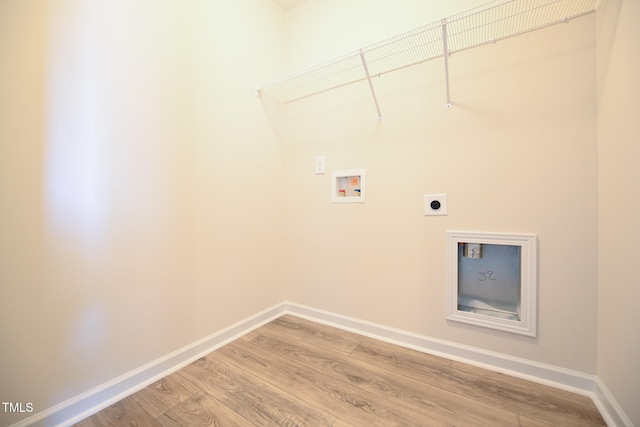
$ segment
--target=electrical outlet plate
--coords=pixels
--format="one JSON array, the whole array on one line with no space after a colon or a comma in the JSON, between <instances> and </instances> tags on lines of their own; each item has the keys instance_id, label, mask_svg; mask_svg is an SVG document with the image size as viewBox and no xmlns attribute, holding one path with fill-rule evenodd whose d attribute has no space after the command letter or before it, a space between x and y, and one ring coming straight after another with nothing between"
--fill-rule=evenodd
<instances>
[{"instance_id":1,"label":"electrical outlet plate","mask_svg":"<svg viewBox=\"0 0 640 427\"><path fill-rule=\"evenodd\" d=\"M424 196L424 216L444 216L448 215L448 211L447 194L429 194Z\"/></svg>"},{"instance_id":2,"label":"electrical outlet plate","mask_svg":"<svg viewBox=\"0 0 640 427\"><path fill-rule=\"evenodd\" d=\"M320 175L325 174L325 168L326 160L325 156L321 155L315 157L315 173L316 175Z\"/></svg>"}]
</instances>

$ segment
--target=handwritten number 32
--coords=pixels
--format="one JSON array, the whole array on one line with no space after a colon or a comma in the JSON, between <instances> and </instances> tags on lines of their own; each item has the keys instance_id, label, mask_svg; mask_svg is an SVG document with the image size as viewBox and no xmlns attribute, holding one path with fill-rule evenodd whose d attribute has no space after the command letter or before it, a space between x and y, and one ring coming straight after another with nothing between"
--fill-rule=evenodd
<instances>
[{"instance_id":1,"label":"handwritten number 32","mask_svg":"<svg viewBox=\"0 0 640 427\"><path fill-rule=\"evenodd\" d=\"M494 272L490 270L486 272L480 272L478 273L480 277L478 280L480 281L493 280L497 280L497 279L493 277Z\"/></svg>"}]
</instances>

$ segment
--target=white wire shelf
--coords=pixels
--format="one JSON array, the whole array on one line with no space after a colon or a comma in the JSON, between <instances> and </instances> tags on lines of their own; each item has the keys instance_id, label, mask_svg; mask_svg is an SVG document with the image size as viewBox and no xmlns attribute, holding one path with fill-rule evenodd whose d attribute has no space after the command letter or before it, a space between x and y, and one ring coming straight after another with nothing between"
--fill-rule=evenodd
<instances>
[{"instance_id":1,"label":"white wire shelf","mask_svg":"<svg viewBox=\"0 0 640 427\"><path fill-rule=\"evenodd\" d=\"M284 103L292 102L358 82L368 80L380 119L381 116L371 79L395 71L440 58L444 58L447 87L447 107L451 106L448 83L448 56L463 51L527 33L568 21L595 11L601 0L496 0L477 7L362 48L316 66L257 86L257 95L266 94Z\"/></svg>"}]
</instances>

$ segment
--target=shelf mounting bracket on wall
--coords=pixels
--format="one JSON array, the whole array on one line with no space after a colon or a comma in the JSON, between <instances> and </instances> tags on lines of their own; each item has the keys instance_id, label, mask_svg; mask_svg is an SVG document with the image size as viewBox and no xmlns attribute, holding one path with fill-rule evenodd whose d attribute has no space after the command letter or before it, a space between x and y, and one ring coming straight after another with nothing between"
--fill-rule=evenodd
<instances>
[{"instance_id":1,"label":"shelf mounting bracket on wall","mask_svg":"<svg viewBox=\"0 0 640 427\"><path fill-rule=\"evenodd\" d=\"M450 92L449 77L449 53L447 31L447 20L445 17L442 21L442 33L443 53L445 74L446 96L446 101L445 108L449 109L452 105L451 102Z\"/></svg>"},{"instance_id":2,"label":"shelf mounting bracket on wall","mask_svg":"<svg viewBox=\"0 0 640 427\"><path fill-rule=\"evenodd\" d=\"M446 108L451 108L449 72L449 55L535 31L595 12L601 0L494 0L479 6L381 41L313 67L266 83L256 88L256 93L259 97L264 93L284 103L293 102L359 82L367 80L375 102L379 121L381 116L377 98L373 89L372 78L437 59L444 58L446 93Z\"/></svg>"},{"instance_id":3,"label":"shelf mounting bracket on wall","mask_svg":"<svg viewBox=\"0 0 640 427\"><path fill-rule=\"evenodd\" d=\"M360 52L360 56L362 63L371 92L373 97L378 116L378 121L382 121L382 117L380 109L376 95L374 89L369 71L365 57L363 52L361 48Z\"/></svg>"}]
</instances>

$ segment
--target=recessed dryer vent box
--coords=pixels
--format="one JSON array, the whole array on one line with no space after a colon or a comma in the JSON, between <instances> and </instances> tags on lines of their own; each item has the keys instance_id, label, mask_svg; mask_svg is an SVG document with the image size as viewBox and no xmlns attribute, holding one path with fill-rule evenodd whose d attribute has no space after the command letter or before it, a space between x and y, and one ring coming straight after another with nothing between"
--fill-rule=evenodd
<instances>
[{"instance_id":1,"label":"recessed dryer vent box","mask_svg":"<svg viewBox=\"0 0 640 427\"><path fill-rule=\"evenodd\" d=\"M355 169L351 170L332 171L332 185L331 189L332 193L332 202L337 203L364 203L366 198L365 187L365 169Z\"/></svg>"},{"instance_id":2,"label":"recessed dryer vent box","mask_svg":"<svg viewBox=\"0 0 640 427\"><path fill-rule=\"evenodd\" d=\"M447 319L530 336L536 336L536 281L537 261L536 236L528 234L483 233L467 232L448 232L448 278L447 301Z\"/></svg>"}]
</instances>

